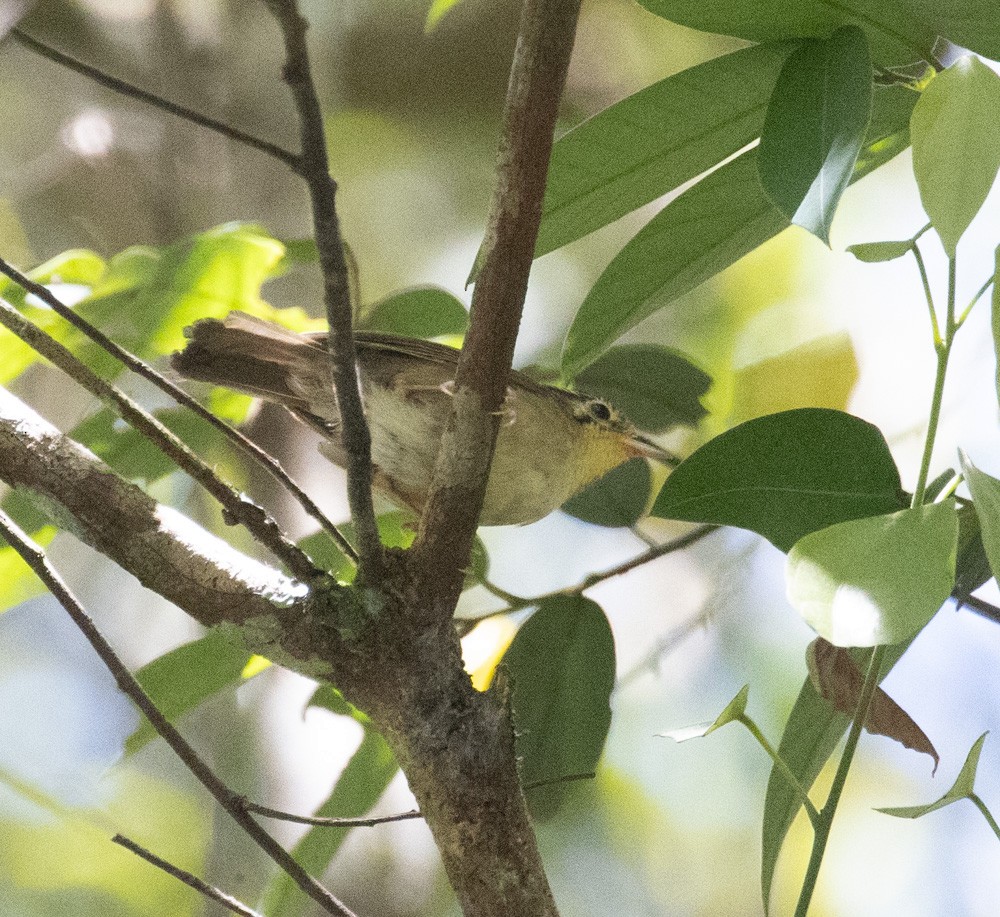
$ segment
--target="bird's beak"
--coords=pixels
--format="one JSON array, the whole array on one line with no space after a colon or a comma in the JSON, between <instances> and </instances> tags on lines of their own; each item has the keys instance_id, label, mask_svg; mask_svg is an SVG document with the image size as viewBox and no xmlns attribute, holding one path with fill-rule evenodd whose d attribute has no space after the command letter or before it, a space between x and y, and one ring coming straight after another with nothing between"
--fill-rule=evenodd
<instances>
[{"instance_id":1,"label":"bird's beak","mask_svg":"<svg viewBox=\"0 0 1000 917\"><path fill-rule=\"evenodd\" d=\"M639 457L648 458L674 468L680 464L681 459L675 455L644 436L635 434L628 438L627 448L632 457Z\"/></svg>"}]
</instances>

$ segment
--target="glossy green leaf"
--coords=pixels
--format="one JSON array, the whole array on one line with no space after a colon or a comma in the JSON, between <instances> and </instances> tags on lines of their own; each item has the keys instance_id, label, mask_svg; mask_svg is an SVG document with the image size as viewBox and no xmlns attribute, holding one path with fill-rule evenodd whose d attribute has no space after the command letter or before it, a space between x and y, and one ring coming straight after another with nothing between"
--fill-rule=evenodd
<instances>
[{"instance_id":1,"label":"glossy green leaf","mask_svg":"<svg viewBox=\"0 0 1000 917\"><path fill-rule=\"evenodd\" d=\"M707 413L700 400L711 386L711 377L677 352L658 345L637 344L613 347L579 373L573 381L579 391L605 400L621 412L640 430L653 433L660 432L679 424L696 425Z\"/></svg>"},{"instance_id":2,"label":"glossy green leaf","mask_svg":"<svg viewBox=\"0 0 1000 917\"><path fill-rule=\"evenodd\" d=\"M607 527L631 527L642 517L649 500L651 484L651 471L645 459L637 458L628 461L609 472L562 505L563 511L586 522Z\"/></svg>"},{"instance_id":3,"label":"glossy green leaf","mask_svg":"<svg viewBox=\"0 0 1000 917\"><path fill-rule=\"evenodd\" d=\"M192 710L223 689L241 683L244 670L252 654L247 649L238 635L224 629L214 629L202 638L183 645L161 656L142 667L136 673L139 682L161 712L171 721ZM143 719L140 725L127 739L125 745L126 753L133 754L158 736L147 720Z\"/></svg>"},{"instance_id":4,"label":"glossy green leaf","mask_svg":"<svg viewBox=\"0 0 1000 917\"><path fill-rule=\"evenodd\" d=\"M912 115L913 166L923 205L949 256L954 254L959 239L981 208L1000 168L1000 122L996 116L1000 106L1000 76L976 58L967 54L933 79L922 93Z\"/></svg>"},{"instance_id":5,"label":"glossy green leaf","mask_svg":"<svg viewBox=\"0 0 1000 917\"><path fill-rule=\"evenodd\" d=\"M615 652L613 636L605 614L598 604L581 596L555 598L544 602L518 633L502 660L512 686L512 702L522 780L526 783L593 771L600 757L611 721L609 700L615 678ZM549 802L555 806L563 786L546 787Z\"/></svg>"},{"instance_id":6,"label":"glossy green leaf","mask_svg":"<svg viewBox=\"0 0 1000 917\"><path fill-rule=\"evenodd\" d=\"M851 24L865 30L876 62L885 65L903 64L917 60L928 60L938 35L993 59L1000 58L1000 23L993 0L950 0L946 4L935 0L839 0L835 4L825 0L758 0L754 3L695 0L639 0L648 10L667 19L692 28L729 35L756 42L801 37L824 38L841 26Z\"/></svg>"},{"instance_id":7,"label":"glossy green leaf","mask_svg":"<svg viewBox=\"0 0 1000 917\"><path fill-rule=\"evenodd\" d=\"M893 241L862 243L848 246L846 250L862 262L871 263L878 263L894 260L908 253L913 247L913 243L910 239L900 241Z\"/></svg>"},{"instance_id":8,"label":"glossy green leaf","mask_svg":"<svg viewBox=\"0 0 1000 917\"><path fill-rule=\"evenodd\" d=\"M944 603L954 588L958 533L958 521L953 498L942 503L925 505L883 516L850 520L812 533L799 540L787 555L786 581L789 601L818 633L836 646L870 646L899 643L917 634Z\"/></svg>"},{"instance_id":9,"label":"glossy green leaf","mask_svg":"<svg viewBox=\"0 0 1000 917\"><path fill-rule=\"evenodd\" d=\"M562 360L563 376L573 378L611 344L638 323L759 246L787 225L787 219L778 211L760 188L753 150L724 165L662 209L617 255L585 298L567 334Z\"/></svg>"},{"instance_id":10,"label":"glossy green leaf","mask_svg":"<svg viewBox=\"0 0 1000 917\"><path fill-rule=\"evenodd\" d=\"M373 729L366 729L361 744L341 774L331 794L315 813L319 817L357 818L365 816L379 800L398 770L398 766L385 740ZM321 876L341 847L350 829L317 826L309 829L292 850L293 857L313 876ZM310 912L311 902L285 872L278 872L263 896L261 911L272 917L296 917Z\"/></svg>"},{"instance_id":11,"label":"glossy green leaf","mask_svg":"<svg viewBox=\"0 0 1000 917\"><path fill-rule=\"evenodd\" d=\"M450 293L441 288L428 286L407 290L384 299L374 305L362 318L360 327L367 330L384 332L417 338L430 338L448 335L463 335L468 325L468 313L463 303Z\"/></svg>"},{"instance_id":12,"label":"glossy green leaf","mask_svg":"<svg viewBox=\"0 0 1000 917\"><path fill-rule=\"evenodd\" d=\"M670 738L679 743L690 739L703 737L731 722L740 720L745 714L749 691L749 685L745 685L729 703L715 720L658 734L663 737Z\"/></svg>"},{"instance_id":13,"label":"glossy green leaf","mask_svg":"<svg viewBox=\"0 0 1000 917\"><path fill-rule=\"evenodd\" d=\"M757 166L765 191L788 218L829 244L829 234L837 204L849 183L870 120L872 100L872 67L864 32L850 25L839 29L827 39L807 40L787 58L774 89L762 132Z\"/></svg>"},{"instance_id":14,"label":"glossy green leaf","mask_svg":"<svg viewBox=\"0 0 1000 917\"><path fill-rule=\"evenodd\" d=\"M742 49L672 75L608 108L560 137L553 149L536 252L536 258L577 239L666 194L740 150L759 136L768 99L781 65L794 43L779 43Z\"/></svg>"},{"instance_id":15,"label":"glossy green leaf","mask_svg":"<svg viewBox=\"0 0 1000 917\"><path fill-rule=\"evenodd\" d=\"M806 534L846 520L885 514L904 507L898 471L881 432L869 423L845 413L827 409L802 408L750 420L714 438L692 454L671 473L655 501L651 514L658 517L736 526L758 532L785 552Z\"/></svg>"},{"instance_id":16,"label":"glossy green leaf","mask_svg":"<svg viewBox=\"0 0 1000 917\"><path fill-rule=\"evenodd\" d=\"M960 772L953 785L942 797L931 803L919 806L878 808L875 810L896 817L914 819L947 806L960 800L969 798L975 794L974 786L979 760L986 737L989 733L983 733L972 746Z\"/></svg>"},{"instance_id":17,"label":"glossy green leaf","mask_svg":"<svg viewBox=\"0 0 1000 917\"><path fill-rule=\"evenodd\" d=\"M572 378L632 327L729 266L789 225L761 188L755 163L756 151L748 151L713 172L660 211L619 253L586 296L567 334L562 357L562 375ZM908 121L917 95L896 87L876 92L872 123L851 181L861 178L902 151L908 143Z\"/></svg>"},{"instance_id":18,"label":"glossy green leaf","mask_svg":"<svg viewBox=\"0 0 1000 917\"><path fill-rule=\"evenodd\" d=\"M961 456L962 469L974 502L976 515L979 521L983 546L994 576L1000 581L1000 528L1000 481L976 468L964 453Z\"/></svg>"}]
</instances>

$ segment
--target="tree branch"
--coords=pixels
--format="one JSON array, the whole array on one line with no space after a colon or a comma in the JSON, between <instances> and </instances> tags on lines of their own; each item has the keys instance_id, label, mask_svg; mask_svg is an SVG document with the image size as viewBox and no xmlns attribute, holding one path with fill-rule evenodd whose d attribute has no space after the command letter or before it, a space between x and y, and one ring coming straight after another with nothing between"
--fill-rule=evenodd
<instances>
[{"instance_id":1,"label":"tree branch","mask_svg":"<svg viewBox=\"0 0 1000 917\"><path fill-rule=\"evenodd\" d=\"M207 765L192 747L164 717L97 628L93 621L50 564L43 550L36 545L0 509L0 535L23 559L63 607L102 660L120 688L137 706L193 774L256 844L290 876L303 891L321 905L326 912L341 917L353 917L352 913L305 871L239 804L238 799Z\"/></svg>"},{"instance_id":2,"label":"tree branch","mask_svg":"<svg viewBox=\"0 0 1000 917\"><path fill-rule=\"evenodd\" d=\"M277 145L182 105L170 101L63 53L32 37L19 28L14 28L9 33L11 37L27 49L88 78L117 93L137 100L197 125L211 130L230 139L277 159L295 171L299 169L299 158L296 154Z\"/></svg>"},{"instance_id":3,"label":"tree branch","mask_svg":"<svg viewBox=\"0 0 1000 917\"><path fill-rule=\"evenodd\" d=\"M191 410L221 433L234 445L252 458L298 501L306 513L326 531L349 558L356 561L357 557L353 547L306 493L288 474L276 459L240 432L213 414L190 395L136 356L113 341L102 332L55 296L47 287L32 280L0 257L0 271L25 290L38 298L130 370L148 381L182 405Z\"/></svg>"},{"instance_id":4,"label":"tree branch","mask_svg":"<svg viewBox=\"0 0 1000 917\"><path fill-rule=\"evenodd\" d=\"M243 524L255 539L272 551L297 576L308 581L318 574L306 554L285 536L272 517L262 508L221 480L210 467L195 454L170 430L109 382L99 377L60 343L29 321L10 305L0 299L0 323L99 399L114 407L129 424L153 443L219 501L230 521Z\"/></svg>"},{"instance_id":5,"label":"tree branch","mask_svg":"<svg viewBox=\"0 0 1000 917\"><path fill-rule=\"evenodd\" d=\"M472 300L470 326L457 367L452 412L446 428L414 552L420 572L425 607L442 616L450 616L458 597L484 497L536 242L556 118L573 45L580 0L525 0L508 90L497 160L497 175L484 247L484 257Z\"/></svg>"},{"instance_id":6,"label":"tree branch","mask_svg":"<svg viewBox=\"0 0 1000 917\"><path fill-rule=\"evenodd\" d=\"M306 38L307 23L299 12L296 0L264 0L282 31L286 57L283 76L292 93L299 120L301 144L299 171L309 190L317 248L324 286L324 297L330 333L328 342L341 421L340 433L347 460L348 499L357 534L360 559L359 574L367 581L378 582L384 574L383 550L376 523L372 496L371 439L362 404L356 362L349 270L336 209L336 184L330 174L322 112L311 73Z\"/></svg>"},{"instance_id":7,"label":"tree branch","mask_svg":"<svg viewBox=\"0 0 1000 917\"><path fill-rule=\"evenodd\" d=\"M250 908L230 895L206 883L191 873L159 857L130 839L120 834L112 836L112 842L126 849L147 862L177 879L197 891L208 899L215 901L230 911L243 917L263 917L260 913Z\"/></svg>"}]
</instances>

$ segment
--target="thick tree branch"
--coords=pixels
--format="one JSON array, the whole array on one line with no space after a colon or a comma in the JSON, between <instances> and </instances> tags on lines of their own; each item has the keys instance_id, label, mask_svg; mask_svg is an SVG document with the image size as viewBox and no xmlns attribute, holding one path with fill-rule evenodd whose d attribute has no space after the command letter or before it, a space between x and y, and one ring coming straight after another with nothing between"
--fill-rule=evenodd
<instances>
[{"instance_id":1,"label":"thick tree branch","mask_svg":"<svg viewBox=\"0 0 1000 917\"><path fill-rule=\"evenodd\" d=\"M309 190L317 248L324 286L324 297L330 333L329 345L341 424L341 437L347 458L348 500L357 535L360 559L359 574L366 581L377 582L384 573L383 551L376 523L372 495L371 440L362 405L356 362L349 270L336 209L336 184L330 174L323 118L311 72L306 38L307 22L300 14L296 0L264 0L282 31L286 56L283 75L292 92L299 119L301 146L298 170Z\"/></svg>"},{"instance_id":2,"label":"thick tree branch","mask_svg":"<svg viewBox=\"0 0 1000 917\"><path fill-rule=\"evenodd\" d=\"M486 486L533 258L557 114L572 50L580 0L525 0L507 97L497 165L497 175L481 269L476 281L469 328L457 369L452 412L443 440L415 551L420 567L425 606L429 613L450 617L459 594Z\"/></svg>"}]
</instances>

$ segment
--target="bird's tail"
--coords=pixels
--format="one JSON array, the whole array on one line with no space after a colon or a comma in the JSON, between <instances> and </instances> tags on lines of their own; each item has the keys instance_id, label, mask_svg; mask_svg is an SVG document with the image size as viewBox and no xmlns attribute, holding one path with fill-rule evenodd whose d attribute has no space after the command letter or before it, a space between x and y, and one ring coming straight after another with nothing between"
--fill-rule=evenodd
<instances>
[{"instance_id":1,"label":"bird's tail","mask_svg":"<svg viewBox=\"0 0 1000 917\"><path fill-rule=\"evenodd\" d=\"M282 404L291 409L308 410L310 404L309 393L319 390L333 391L323 335L303 335L235 310L223 320L203 319L185 330L188 342L184 349L171 355L171 366L182 376L231 388Z\"/></svg>"}]
</instances>

